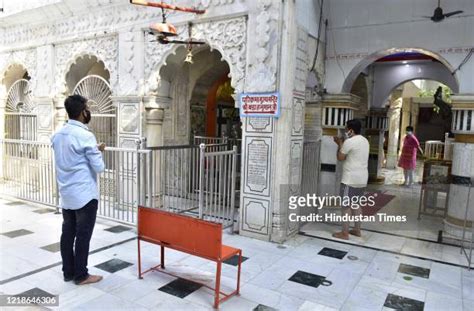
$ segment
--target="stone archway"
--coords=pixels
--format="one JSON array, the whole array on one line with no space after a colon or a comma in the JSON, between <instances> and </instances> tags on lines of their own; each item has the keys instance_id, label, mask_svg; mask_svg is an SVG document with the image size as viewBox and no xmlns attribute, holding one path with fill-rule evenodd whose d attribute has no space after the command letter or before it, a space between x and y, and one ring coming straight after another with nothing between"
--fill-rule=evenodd
<instances>
[{"instance_id":1,"label":"stone archway","mask_svg":"<svg viewBox=\"0 0 474 311\"><path fill-rule=\"evenodd\" d=\"M437 53L423 48L391 48L389 49L383 50L375 52L367 56L363 59L355 66L351 70L344 82L340 93L350 93L351 90L354 83L360 74L370 65L376 61L376 60L392 54L405 52L410 53L420 53L426 55L435 59L445 66L452 73L454 70L453 66L443 57ZM457 86L459 86L459 81L456 73L454 77ZM453 91L457 92L459 90L455 89Z\"/></svg>"},{"instance_id":2,"label":"stone archway","mask_svg":"<svg viewBox=\"0 0 474 311\"><path fill-rule=\"evenodd\" d=\"M118 84L118 40L116 36L110 36L110 35L89 40L85 40L56 45L56 56L55 75L61 78L55 80L54 94L59 95L66 95L68 89L66 77L72 66L80 59L86 57L93 56L103 63L105 68L110 73L109 82L113 94L116 89Z\"/></svg>"},{"instance_id":3,"label":"stone archway","mask_svg":"<svg viewBox=\"0 0 474 311\"><path fill-rule=\"evenodd\" d=\"M229 64L232 87L234 88L236 93L244 92L244 81L247 62L247 22L245 17L236 18L219 21L213 21L195 24L192 29L192 37L197 40L205 41L211 50L218 50L224 60ZM158 81L160 77L161 68L165 65L169 56L175 54L178 47L170 45L159 45L153 41L154 37L146 33L145 40L145 73L146 89L145 91L147 95L158 93ZM181 36L187 33L188 26L177 26L177 32Z\"/></svg>"},{"instance_id":4,"label":"stone archway","mask_svg":"<svg viewBox=\"0 0 474 311\"><path fill-rule=\"evenodd\" d=\"M230 66L223 58L219 51L212 50L209 46L205 45L193 49L193 55L194 64L189 64L184 62L188 50L182 46L178 46L173 49L173 53L169 54L159 72L159 80L156 82L157 86L156 90L157 94L160 99L167 98L169 103L168 109L165 109L164 124L164 133L165 144L186 144L190 143L192 139L191 126L191 105L201 105L205 110L208 104L207 100L208 92L216 82L222 80L223 75L230 76ZM233 78L229 77L232 85Z\"/></svg>"},{"instance_id":5,"label":"stone archway","mask_svg":"<svg viewBox=\"0 0 474 311\"><path fill-rule=\"evenodd\" d=\"M84 96L89 100L89 105L92 115L92 119L89 125L90 130L95 134L98 141L103 142L108 146L114 147L117 146L117 110L113 104L111 99L112 91L110 83L111 74L105 63L98 57L90 54L87 54L76 57L69 67L64 77L65 89L65 95L78 94Z\"/></svg>"}]
</instances>

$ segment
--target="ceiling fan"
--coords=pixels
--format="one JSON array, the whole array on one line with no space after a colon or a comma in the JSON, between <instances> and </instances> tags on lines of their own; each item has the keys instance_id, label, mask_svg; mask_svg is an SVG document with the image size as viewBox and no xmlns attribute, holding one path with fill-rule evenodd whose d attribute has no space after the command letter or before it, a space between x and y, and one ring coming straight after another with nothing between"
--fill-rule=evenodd
<instances>
[{"instance_id":1,"label":"ceiling fan","mask_svg":"<svg viewBox=\"0 0 474 311\"><path fill-rule=\"evenodd\" d=\"M463 13L463 11L461 10L459 10L443 14L443 10L440 5L440 0L438 0L438 5L436 9L434 11L433 16L425 16L423 17L431 19L434 22L439 22L443 20L448 17L459 14Z\"/></svg>"}]
</instances>

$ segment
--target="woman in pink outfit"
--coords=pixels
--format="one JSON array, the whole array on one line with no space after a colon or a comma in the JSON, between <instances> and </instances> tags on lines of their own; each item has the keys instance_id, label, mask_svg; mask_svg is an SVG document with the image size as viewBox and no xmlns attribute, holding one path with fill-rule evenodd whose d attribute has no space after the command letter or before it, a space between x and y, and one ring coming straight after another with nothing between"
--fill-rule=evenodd
<instances>
[{"instance_id":1,"label":"woman in pink outfit","mask_svg":"<svg viewBox=\"0 0 474 311\"><path fill-rule=\"evenodd\" d=\"M404 186L411 186L414 181L414 171L416 167L417 150L419 150L422 155L423 153L418 140L413 133L413 126L406 126L406 135L404 139L403 144L401 155L397 166L404 168L404 179L405 177Z\"/></svg>"}]
</instances>

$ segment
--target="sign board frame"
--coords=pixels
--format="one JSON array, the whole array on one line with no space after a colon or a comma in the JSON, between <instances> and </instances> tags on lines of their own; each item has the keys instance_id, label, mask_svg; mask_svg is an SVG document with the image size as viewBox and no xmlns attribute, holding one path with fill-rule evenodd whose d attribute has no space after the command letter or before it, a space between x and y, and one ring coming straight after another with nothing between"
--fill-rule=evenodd
<instances>
[{"instance_id":1,"label":"sign board frame","mask_svg":"<svg viewBox=\"0 0 474 311\"><path fill-rule=\"evenodd\" d=\"M280 115L280 96L279 92L271 92L267 93L239 93L239 105L240 117L271 117L278 118Z\"/></svg>"}]
</instances>

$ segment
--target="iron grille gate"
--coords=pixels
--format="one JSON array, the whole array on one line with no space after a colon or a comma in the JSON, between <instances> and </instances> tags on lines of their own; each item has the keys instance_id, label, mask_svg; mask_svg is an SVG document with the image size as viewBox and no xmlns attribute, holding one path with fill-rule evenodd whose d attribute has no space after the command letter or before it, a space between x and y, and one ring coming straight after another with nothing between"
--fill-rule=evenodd
<instances>
[{"instance_id":1,"label":"iron grille gate","mask_svg":"<svg viewBox=\"0 0 474 311\"><path fill-rule=\"evenodd\" d=\"M34 141L37 139L37 117L35 111L35 107L32 100L29 81L25 79L20 79L13 84L8 91L5 110L5 138L10 139Z\"/></svg>"}]
</instances>

